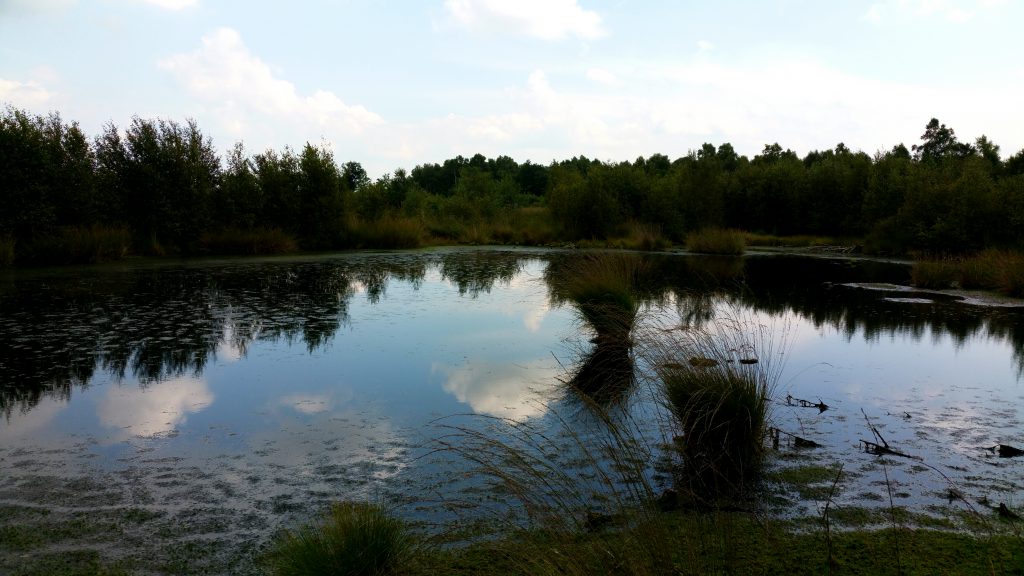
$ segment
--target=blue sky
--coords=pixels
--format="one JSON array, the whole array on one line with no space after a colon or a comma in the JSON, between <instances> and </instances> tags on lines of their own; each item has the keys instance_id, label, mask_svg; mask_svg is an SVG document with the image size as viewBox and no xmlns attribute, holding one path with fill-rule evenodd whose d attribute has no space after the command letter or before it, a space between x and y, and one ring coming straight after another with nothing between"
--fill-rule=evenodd
<instances>
[{"instance_id":1,"label":"blue sky","mask_svg":"<svg viewBox=\"0 0 1024 576\"><path fill-rule=\"evenodd\" d=\"M0 0L0 101L41 114L55 109L94 136L108 120L125 127L133 115L181 120L193 117L221 151L242 140L249 152L325 142L340 161L359 160L372 175L475 152L543 163L579 155L617 162L660 152L676 158L705 143L731 142L739 152L752 156L773 141L803 154L841 142L868 153L916 142L931 116L953 127L963 141L985 134L1002 148L1003 158L1024 148L1024 40L1024 2L1017 0L770 0L735 2L582 0L258 1L228 0Z\"/></svg>"}]
</instances>

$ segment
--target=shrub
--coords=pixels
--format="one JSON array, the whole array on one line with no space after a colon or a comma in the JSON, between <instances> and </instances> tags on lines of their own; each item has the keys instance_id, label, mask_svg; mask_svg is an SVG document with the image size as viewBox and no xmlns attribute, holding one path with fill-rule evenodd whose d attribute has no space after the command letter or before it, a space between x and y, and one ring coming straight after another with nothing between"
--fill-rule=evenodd
<instances>
[{"instance_id":1,"label":"shrub","mask_svg":"<svg viewBox=\"0 0 1024 576\"><path fill-rule=\"evenodd\" d=\"M740 255L744 253L745 243L743 233L738 231L718 228L706 228L699 231L691 233L687 236L686 245L688 250L700 253L729 255Z\"/></svg>"},{"instance_id":2,"label":"shrub","mask_svg":"<svg viewBox=\"0 0 1024 576\"><path fill-rule=\"evenodd\" d=\"M321 524L304 526L293 532L286 532L275 541L266 557L271 573L281 576L307 576L330 574L353 576L372 576L402 573L412 556L413 540L404 523L390 515L379 505L346 502L335 505L328 516Z\"/></svg>"}]
</instances>

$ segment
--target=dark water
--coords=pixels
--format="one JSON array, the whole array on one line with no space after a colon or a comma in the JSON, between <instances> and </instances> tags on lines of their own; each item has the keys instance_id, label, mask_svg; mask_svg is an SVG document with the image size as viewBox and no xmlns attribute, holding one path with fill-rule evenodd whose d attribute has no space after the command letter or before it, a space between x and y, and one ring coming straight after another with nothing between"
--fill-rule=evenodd
<instances>
[{"instance_id":1,"label":"dark water","mask_svg":"<svg viewBox=\"0 0 1024 576\"><path fill-rule=\"evenodd\" d=\"M438 523L483 486L431 451L430 441L451 431L448 426L494 417L523 421L550 431L579 416L579 408L560 396L570 375L600 347L573 304L548 279L581 255L571 252L460 249L288 259L236 260L2 273L0 281L0 503L15 523L32 522L31 510L64 519L130 509L142 517L132 529L95 537L113 555L169 554L154 543L201 538L230 550L210 562L244 562L278 527L310 518L333 500L366 498L402 502L404 515ZM906 264L772 255L727 259L677 255L635 256L645 261L640 292L644 317L694 326L734 313L778 329L788 342L773 411L778 428L824 445L815 451L799 450L782 441L776 465L843 465L848 476L836 501L841 505L888 505L891 486L896 504L937 515L952 514L946 477L969 498L1024 507L1024 459L1001 459L984 449L1001 443L1024 447L1022 368L1024 364L1024 313L1017 307L984 305L957 297L898 291L910 278ZM658 404L636 387L617 400L651 438L665 434ZM865 414L892 446L919 459L879 457L862 452L859 440L873 440ZM785 405L786 395L829 405L827 412ZM794 510L812 513L818 503L793 501Z\"/></svg>"}]
</instances>

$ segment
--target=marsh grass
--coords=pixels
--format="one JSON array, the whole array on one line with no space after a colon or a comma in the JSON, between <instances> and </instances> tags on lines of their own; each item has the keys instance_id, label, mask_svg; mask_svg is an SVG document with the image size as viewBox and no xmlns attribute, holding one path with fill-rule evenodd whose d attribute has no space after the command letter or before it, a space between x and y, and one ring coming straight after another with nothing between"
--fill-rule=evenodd
<instances>
[{"instance_id":1,"label":"marsh grass","mask_svg":"<svg viewBox=\"0 0 1024 576\"><path fill-rule=\"evenodd\" d=\"M126 228L96 225L89 227L66 227L58 229L54 234L26 245L24 251L16 255L18 259L28 264L78 264L97 263L122 259L128 254L132 241L130 232ZM13 243L10 250L13 252Z\"/></svg>"},{"instance_id":2,"label":"marsh grass","mask_svg":"<svg viewBox=\"0 0 1024 576\"><path fill-rule=\"evenodd\" d=\"M15 241L13 238L5 237L0 237L0 268L12 266L15 260Z\"/></svg>"},{"instance_id":3,"label":"marsh grass","mask_svg":"<svg viewBox=\"0 0 1024 576\"><path fill-rule=\"evenodd\" d=\"M636 381L632 349L634 343L632 333L640 309L639 283L647 268L645 261L635 254L599 252L561 263L548 269L547 277L554 301L571 303L578 316L580 323L593 334L591 350L580 350L580 360L565 381L569 390L603 407L607 407L626 398Z\"/></svg>"},{"instance_id":4,"label":"marsh grass","mask_svg":"<svg viewBox=\"0 0 1024 576\"><path fill-rule=\"evenodd\" d=\"M736 230L717 228L706 228L688 234L686 240L686 246L689 251L699 253L726 255L743 255L746 246L744 233Z\"/></svg>"},{"instance_id":5,"label":"marsh grass","mask_svg":"<svg viewBox=\"0 0 1024 576\"><path fill-rule=\"evenodd\" d=\"M748 495L761 478L762 465L766 449L770 416L769 407L783 366L789 332L788 327L765 325L732 309L717 310L701 325L661 329L661 335L648 339L651 347L646 353L655 369L665 404L680 434L674 443L683 460L678 482L691 496L709 503Z\"/></svg>"},{"instance_id":6,"label":"marsh grass","mask_svg":"<svg viewBox=\"0 0 1024 576\"><path fill-rule=\"evenodd\" d=\"M972 256L924 259L915 262L912 269L912 283L918 287L939 289L956 288L994 290L1006 295L1016 297L1024 297L1024 253L1005 250L989 249Z\"/></svg>"},{"instance_id":7,"label":"marsh grass","mask_svg":"<svg viewBox=\"0 0 1024 576\"><path fill-rule=\"evenodd\" d=\"M329 574L352 576L380 576L406 573L411 563L415 542L404 522L390 514L381 505L345 502L334 505L322 523L304 526L294 531L288 531L279 536L265 557L266 565L271 574L279 576L309 576Z\"/></svg>"},{"instance_id":8,"label":"marsh grass","mask_svg":"<svg viewBox=\"0 0 1024 576\"><path fill-rule=\"evenodd\" d=\"M226 229L215 232L205 233L200 239L200 246L202 251L209 253L221 255L268 255L292 253L298 251L298 244L294 237L279 229L273 228L257 228L248 230L236 229Z\"/></svg>"},{"instance_id":9,"label":"marsh grass","mask_svg":"<svg viewBox=\"0 0 1024 576\"><path fill-rule=\"evenodd\" d=\"M358 246L365 248L400 249L421 247L427 240L428 230L418 218L386 216L377 220L359 223L355 228L354 235Z\"/></svg>"}]
</instances>

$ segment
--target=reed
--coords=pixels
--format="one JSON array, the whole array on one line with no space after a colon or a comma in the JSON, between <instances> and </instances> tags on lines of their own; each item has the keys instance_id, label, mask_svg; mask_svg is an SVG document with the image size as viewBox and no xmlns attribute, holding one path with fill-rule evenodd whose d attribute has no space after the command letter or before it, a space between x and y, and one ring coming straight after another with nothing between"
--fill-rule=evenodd
<instances>
[{"instance_id":1,"label":"reed","mask_svg":"<svg viewBox=\"0 0 1024 576\"><path fill-rule=\"evenodd\" d=\"M424 244L429 232L418 218L386 216L377 220L359 223L355 229L356 244L363 248L399 249L420 247Z\"/></svg>"},{"instance_id":2,"label":"reed","mask_svg":"<svg viewBox=\"0 0 1024 576\"><path fill-rule=\"evenodd\" d=\"M1024 296L1024 254L1016 251L989 249L972 256L923 259L915 262L911 272L912 283L921 288L941 289L954 288L993 290L1009 296L1018 297Z\"/></svg>"},{"instance_id":3,"label":"reed","mask_svg":"<svg viewBox=\"0 0 1024 576\"><path fill-rule=\"evenodd\" d=\"M741 231L718 228L706 228L687 235L686 246L689 251L700 253L726 255L742 255L745 250L745 242L744 235Z\"/></svg>"},{"instance_id":4,"label":"reed","mask_svg":"<svg viewBox=\"0 0 1024 576\"><path fill-rule=\"evenodd\" d=\"M250 230L232 229L226 229L214 232L207 232L200 238L200 247L204 252L223 255L261 255L284 254L296 252L298 248L295 238L280 229L272 228L258 228Z\"/></svg>"},{"instance_id":5,"label":"reed","mask_svg":"<svg viewBox=\"0 0 1024 576\"><path fill-rule=\"evenodd\" d=\"M12 266L15 260L15 241L13 238L5 237L0 237L0 268Z\"/></svg>"}]
</instances>

